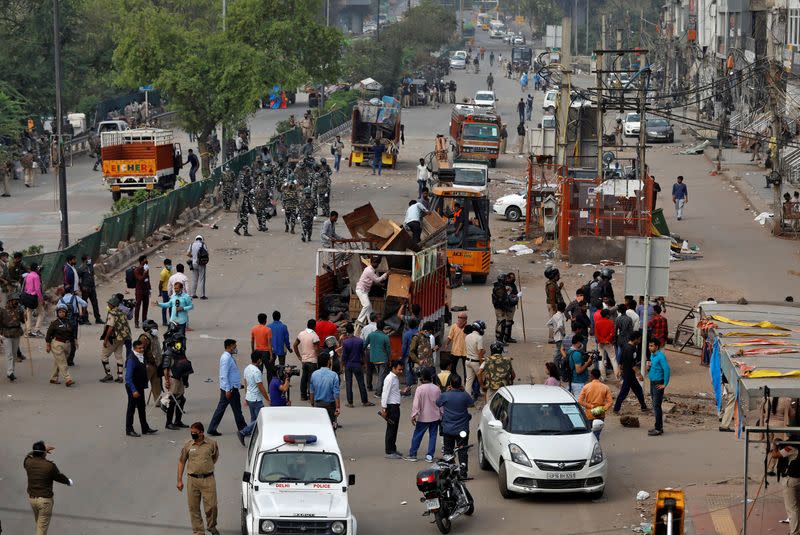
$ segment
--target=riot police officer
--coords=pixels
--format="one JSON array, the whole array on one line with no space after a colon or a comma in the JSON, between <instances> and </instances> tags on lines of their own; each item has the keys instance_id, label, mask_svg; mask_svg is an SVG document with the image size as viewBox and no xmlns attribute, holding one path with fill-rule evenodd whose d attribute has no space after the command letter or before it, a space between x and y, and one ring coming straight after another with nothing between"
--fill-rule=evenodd
<instances>
[{"instance_id":1,"label":"riot police officer","mask_svg":"<svg viewBox=\"0 0 800 535\"><path fill-rule=\"evenodd\" d=\"M285 232L295 233L295 226L298 214L299 203L298 186L293 174L289 173L286 181L281 189L283 206L285 215Z\"/></svg>"},{"instance_id":2,"label":"riot police officer","mask_svg":"<svg viewBox=\"0 0 800 535\"><path fill-rule=\"evenodd\" d=\"M311 186L308 186L303 189L304 196L300 201L299 211L302 227L301 239L303 242L307 241L311 242L311 236L314 218L316 213L316 204Z\"/></svg>"},{"instance_id":3,"label":"riot police officer","mask_svg":"<svg viewBox=\"0 0 800 535\"><path fill-rule=\"evenodd\" d=\"M322 215L326 217L330 215L331 174L332 174L331 168L328 166L325 158L320 158L320 168L317 177L316 191L318 202Z\"/></svg>"},{"instance_id":4,"label":"riot police officer","mask_svg":"<svg viewBox=\"0 0 800 535\"><path fill-rule=\"evenodd\" d=\"M229 165L225 165L223 169L222 180L222 191L223 207L226 212L230 211L234 198L236 178Z\"/></svg>"},{"instance_id":5,"label":"riot police officer","mask_svg":"<svg viewBox=\"0 0 800 535\"><path fill-rule=\"evenodd\" d=\"M249 216L253 211L253 186L250 167L244 165L240 179L241 202L239 210L239 222L233 231L238 235L241 235L239 231L240 229L244 230L243 236L252 236L248 231L248 222Z\"/></svg>"}]
</instances>

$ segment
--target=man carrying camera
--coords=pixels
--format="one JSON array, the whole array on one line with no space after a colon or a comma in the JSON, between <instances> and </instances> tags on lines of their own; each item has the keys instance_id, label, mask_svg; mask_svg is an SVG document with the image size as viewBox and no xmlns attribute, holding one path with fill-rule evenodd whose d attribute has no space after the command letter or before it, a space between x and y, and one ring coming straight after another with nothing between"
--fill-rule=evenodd
<instances>
[{"instance_id":1,"label":"man carrying camera","mask_svg":"<svg viewBox=\"0 0 800 535\"><path fill-rule=\"evenodd\" d=\"M288 392L289 392L291 376L295 375L299 376L300 373L295 366L278 366L275 371L269 383L269 398L270 406L274 407L291 405Z\"/></svg>"}]
</instances>

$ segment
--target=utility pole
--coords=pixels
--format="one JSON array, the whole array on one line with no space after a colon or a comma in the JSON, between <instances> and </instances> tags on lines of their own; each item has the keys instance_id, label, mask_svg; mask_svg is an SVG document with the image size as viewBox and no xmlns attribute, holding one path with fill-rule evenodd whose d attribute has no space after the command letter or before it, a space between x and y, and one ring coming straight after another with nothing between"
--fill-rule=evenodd
<instances>
[{"instance_id":1,"label":"utility pole","mask_svg":"<svg viewBox=\"0 0 800 535\"><path fill-rule=\"evenodd\" d=\"M595 51L596 61L596 80L595 82L597 90L597 142L597 179L598 185L604 179L603 171L604 135L605 127L604 123L603 78L605 71L603 67L606 49L603 46L600 51ZM601 41L605 41L603 32ZM603 22L605 22L605 16L603 16Z\"/></svg>"},{"instance_id":2,"label":"utility pole","mask_svg":"<svg viewBox=\"0 0 800 535\"><path fill-rule=\"evenodd\" d=\"M586 9L585 14L586 14L585 35L585 52L588 56L590 54L589 41L589 0L585 0L586 6L585 4Z\"/></svg>"},{"instance_id":3,"label":"utility pole","mask_svg":"<svg viewBox=\"0 0 800 535\"><path fill-rule=\"evenodd\" d=\"M60 19L60 7L59 0L53 0L54 59L55 75L56 119L56 135L58 151L58 159L57 163L60 221L60 240L59 249L69 248L69 231L67 201L66 174L66 163L64 153L63 120L62 100L61 96L62 88Z\"/></svg>"},{"instance_id":4,"label":"utility pole","mask_svg":"<svg viewBox=\"0 0 800 535\"><path fill-rule=\"evenodd\" d=\"M570 104L571 76L571 56L572 18L565 15L562 19L562 32L561 67L562 77L560 90L559 103L557 109L557 122L559 141L558 163L565 168L567 164L567 130L569 118Z\"/></svg>"},{"instance_id":5,"label":"utility pole","mask_svg":"<svg viewBox=\"0 0 800 535\"><path fill-rule=\"evenodd\" d=\"M225 126L223 121L220 126L220 135L221 143L220 141L222 156L222 162L219 164L225 163L229 159L227 139L226 138L226 131ZM224 34L226 29L227 1L228 0L222 0L222 28Z\"/></svg>"},{"instance_id":6,"label":"utility pole","mask_svg":"<svg viewBox=\"0 0 800 535\"><path fill-rule=\"evenodd\" d=\"M786 33L786 23L787 13L785 8L776 8L768 16L768 32L767 55L769 62L769 71L767 88L769 96L769 105L772 117L771 125L772 135L775 140L775 151L772 157L773 164L772 170L780 174L781 180L773 182L773 211L774 215L772 231L773 235L782 235L783 215L781 196L784 171L781 162L781 151L783 126L782 115L786 109L785 96L785 81L782 62L783 57L784 37Z\"/></svg>"},{"instance_id":7,"label":"utility pole","mask_svg":"<svg viewBox=\"0 0 800 535\"><path fill-rule=\"evenodd\" d=\"M601 39L600 48L603 50L607 50L606 35L606 29L607 25L606 20L606 16L604 13L601 17ZM599 70L608 70L609 68L605 59L605 55L602 56L602 61L597 63L600 68ZM598 86L598 90L602 91L601 86ZM600 60L600 58L597 59Z\"/></svg>"},{"instance_id":8,"label":"utility pole","mask_svg":"<svg viewBox=\"0 0 800 535\"><path fill-rule=\"evenodd\" d=\"M574 30L573 28L574 38L574 42L573 49L575 54L579 53L578 52L578 26L577 22L578 20L578 0L573 0L572 20L574 24Z\"/></svg>"}]
</instances>

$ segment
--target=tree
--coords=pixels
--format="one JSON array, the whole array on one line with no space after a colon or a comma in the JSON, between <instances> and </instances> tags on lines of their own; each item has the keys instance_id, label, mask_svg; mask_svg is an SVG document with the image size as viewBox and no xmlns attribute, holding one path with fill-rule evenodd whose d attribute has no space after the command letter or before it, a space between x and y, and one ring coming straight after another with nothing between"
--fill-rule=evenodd
<instances>
[{"instance_id":1,"label":"tree","mask_svg":"<svg viewBox=\"0 0 800 535\"><path fill-rule=\"evenodd\" d=\"M23 98L12 88L6 82L0 82L0 176L4 172L3 167L7 161L11 158L14 145L24 130L25 112L25 103Z\"/></svg>"},{"instance_id":2,"label":"tree","mask_svg":"<svg viewBox=\"0 0 800 535\"><path fill-rule=\"evenodd\" d=\"M209 31L210 19L187 17L179 4L172 8L147 6L134 13L137 24L121 29L114 54L114 62L118 71L118 80L124 85L131 86L152 83L166 96L171 110L178 112L179 121L187 131L197 133L204 175L208 174L208 142L212 133L220 123L229 128L236 126L254 111L262 84L263 53L243 43L232 41L229 36L218 31Z\"/></svg>"}]
</instances>

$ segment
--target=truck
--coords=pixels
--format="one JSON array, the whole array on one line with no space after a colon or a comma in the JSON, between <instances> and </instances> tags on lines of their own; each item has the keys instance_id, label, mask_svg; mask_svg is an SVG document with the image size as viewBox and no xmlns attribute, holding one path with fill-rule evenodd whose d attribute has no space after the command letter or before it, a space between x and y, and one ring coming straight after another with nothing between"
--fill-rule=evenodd
<instances>
[{"instance_id":1,"label":"truck","mask_svg":"<svg viewBox=\"0 0 800 535\"><path fill-rule=\"evenodd\" d=\"M369 164L373 157L374 142L381 142L385 147L382 157L383 166L394 168L396 164L399 151L401 127L401 109L400 102L392 97L385 96L380 99L374 98L368 101L364 100L359 100L352 113L351 140L351 151L348 162L349 166L360 165L365 162Z\"/></svg>"},{"instance_id":2,"label":"truck","mask_svg":"<svg viewBox=\"0 0 800 535\"><path fill-rule=\"evenodd\" d=\"M445 187L434 187L432 193L431 210L440 216L447 219L447 260L451 270L450 276L459 280L457 273L470 275L472 283L485 283L489 275L491 264L491 236L489 226L489 198L485 187L482 191L469 187L447 186Z\"/></svg>"},{"instance_id":3,"label":"truck","mask_svg":"<svg viewBox=\"0 0 800 535\"><path fill-rule=\"evenodd\" d=\"M452 110L449 133L454 145L454 159L467 160L487 162L490 167L495 168L500 151L500 141L501 119L497 113L480 109L473 106L457 105Z\"/></svg>"},{"instance_id":4,"label":"truck","mask_svg":"<svg viewBox=\"0 0 800 535\"><path fill-rule=\"evenodd\" d=\"M434 326L432 333L438 338L444 331L444 325L450 323L450 294L448 256L446 244L442 239L416 251L411 249L397 250L381 249L377 243L350 244L345 253L341 248L322 248L317 250L315 289L315 303L317 318L324 309L334 317L344 317L355 322L361 310L361 304L355 293L355 284L372 256L380 257L379 273L390 272L386 285L374 284L369 295L372 310L381 314L388 327L394 329L390 335L392 358L400 358L402 347L400 317L404 305L414 304L420 305L421 325L431 322ZM395 223L397 234L404 233ZM331 255L337 255L337 260L330 262ZM384 226L384 219L379 226Z\"/></svg>"},{"instance_id":5,"label":"truck","mask_svg":"<svg viewBox=\"0 0 800 535\"><path fill-rule=\"evenodd\" d=\"M531 66L533 51L531 47L527 46L515 46L512 48L511 57L512 65L517 68L527 71Z\"/></svg>"},{"instance_id":6,"label":"truck","mask_svg":"<svg viewBox=\"0 0 800 535\"><path fill-rule=\"evenodd\" d=\"M180 144L174 142L172 130L142 128L116 131L105 131L100 134L103 181L112 193L113 201L119 200L123 192L131 195L137 190L144 189L151 190L156 188L166 190L174 188L176 180L175 163L176 154L181 155Z\"/></svg>"},{"instance_id":7,"label":"truck","mask_svg":"<svg viewBox=\"0 0 800 535\"><path fill-rule=\"evenodd\" d=\"M479 192L485 192L490 181L488 167L485 163L456 161L446 167L439 166L438 171L432 179L429 188L433 188L437 186L456 186L468 190Z\"/></svg>"}]
</instances>

